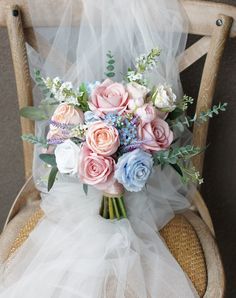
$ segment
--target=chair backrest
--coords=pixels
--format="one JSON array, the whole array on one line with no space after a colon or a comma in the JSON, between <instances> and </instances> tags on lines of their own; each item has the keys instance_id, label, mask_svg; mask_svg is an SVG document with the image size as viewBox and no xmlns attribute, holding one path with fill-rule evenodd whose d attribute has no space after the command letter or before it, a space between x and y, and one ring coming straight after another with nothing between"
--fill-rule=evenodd
<instances>
[{"instance_id":1,"label":"chair backrest","mask_svg":"<svg viewBox=\"0 0 236 298\"><path fill-rule=\"evenodd\" d=\"M197 114L206 109L211 108L220 63L225 45L228 37L236 37L236 11L236 7L224 4L205 1L189 0L180 0L185 8L189 21L189 33L203 37L185 51L181 58L180 67L180 71L183 71L204 55L207 54L202 76L196 108ZM11 49L14 69L15 73L18 98L20 108L24 106L32 104L32 89L26 50L26 42L32 46L37 52L37 46L35 34L32 28L32 23L28 11L26 0L0 0L0 27L7 27ZM195 126L193 130L193 145L201 147L205 147L207 138L208 122L199 127ZM31 175L33 149L31 144L24 143L23 147L26 179ZM22 133L33 133L34 127L31 121L21 118ZM57 19L57 14L53 14L50 24L43 24L43 18L37 20L37 25L51 27L61 21ZM204 153L196 157L193 161L197 169L202 172L204 157ZM49 2L49 5L60 7L60 0L44 0ZM79 15L77 10L74 18L75 26L79 24ZM43 40L45 55L49 48L47 42ZM60 59L64 58L55 49L55 54Z\"/></svg>"}]
</instances>

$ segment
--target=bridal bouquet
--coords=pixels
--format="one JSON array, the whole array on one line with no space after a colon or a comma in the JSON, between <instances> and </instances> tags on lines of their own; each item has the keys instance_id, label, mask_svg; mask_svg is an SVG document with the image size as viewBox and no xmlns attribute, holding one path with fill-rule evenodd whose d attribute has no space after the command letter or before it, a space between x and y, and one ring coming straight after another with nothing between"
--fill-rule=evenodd
<instances>
[{"instance_id":1,"label":"bridal bouquet","mask_svg":"<svg viewBox=\"0 0 236 298\"><path fill-rule=\"evenodd\" d=\"M84 184L84 192L88 192L88 185L103 191L103 197L100 214L105 218L113 219L127 217L124 198L125 190L132 192L139 192L144 188L153 168L157 166L163 167L170 166L176 170L184 182L192 181L202 183L202 178L189 161L194 156L203 150L189 145L181 147L177 145L180 132L193 123L201 123L219 112L225 110L226 104L220 104L192 118L184 115L188 107L194 100L188 96L178 99L168 84L153 86L145 79L147 72L152 71L157 65L160 52L156 47L149 54L138 57L134 67L129 69L125 75L123 82L114 82L111 78L115 76L115 60L111 52L107 53L106 80L82 83L78 88L74 88L71 82L64 82L58 78L43 78L38 70L35 74L36 82L44 94L44 98L38 107L26 107L21 110L21 115L36 121L48 121L49 130L44 139L31 135L23 135L22 139L35 144L40 143L44 148L40 157L51 169L48 179L48 192L52 188L58 172L64 175L70 175L77 176L79 181Z\"/></svg>"}]
</instances>

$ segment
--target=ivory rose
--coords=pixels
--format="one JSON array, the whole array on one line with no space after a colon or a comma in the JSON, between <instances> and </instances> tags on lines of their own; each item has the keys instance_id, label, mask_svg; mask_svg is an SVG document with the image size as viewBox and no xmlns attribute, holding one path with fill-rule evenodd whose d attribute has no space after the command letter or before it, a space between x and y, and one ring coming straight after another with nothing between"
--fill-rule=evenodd
<instances>
[{"instance_id":1,"label":"ivory rose","mask_svg":"<svg viewBox=\"0 0 236 298\"><path fill-rule=\"evenodd\" d=\"M92 185L99 189L103 190L108 188L114 181L113 177L114 173L115 162L113 158L109 157L101 156L91 151L85 143L82 148L80 152L78 171L78 175L81 182L90 185Z\"/></svg>"},{"instance_id":2,"label":"ivory rose","mask_svg":"<svg viewBox=\"0 0 236 298\"><path fill-rule=\"evenodd\" d=\"M74 142L70 140L66 140L65 142L57 146L55 150L55 154L57 166L60 173L65 174L71 174L73 175L77 173L80 149Z\"/></svg>"},{"instance_id":3,"label":"ivory rose","mask_svg":"<svg viewBox=\"0 0 236 298\"><path fill-rule=\"evenodd\" d=\"M158 86L157 86L156 90L152 97L154 102L155 106L163 112L169 112L173 111L176 107L176 96L173 92L172 88L170 86L166 85L160 85Z\"/></svg>"},{"instance_id":4,"label":"ivory rose","mask_svg":"<svg viewBox=\"0 0 236 298\"><path fill-rule=\"evenodd\" d=\"M145 98L149 91L146 87L139 84L135 82L132 82L127 84L127 89L129 96L130 99L132 99Z\"/></svg>"},{"instance_id":5,"label":"ivory rose","mask_svg":"<svg viewBox=\"0 0 236 298\"><path fill-rule=\"evenodd\" d=\"M161 119L158 119L158 118L150 123L143 124L145 125L140 124L138 131L139 140L143 142L142 147L144 149L153 151L157 151L161 150L166 149L170 146L173 140L173 132L171 131L167 122Z\"/></svg>"},{"instance_id":6,"label":"ivory rose","mask_svg":"<svg viewBox=\"0 0 236 298\"><path fill-rule=\"evenodd\" d=\"M111 113L115 113L122 112L127 107L128 101L128 93L125 89L123 85L119 83L115 83L111 80L110 79L106 79L103 83L97 86L92 92L89 104L90 110L97 114L99 116L103 116L104 114Z\"/></svg>"},{"instance_id":7,"label":"ivory rose","mask_svg":"<svg viewBox=\"0 0 236 298\"><path fill-rule=\"evenodd\" d=\"M139 116L143 123L148 123L152 121L156 118L156 110L152 104L150 103L146 104L142 105L144 106L138 108L135 113L138 117Z\"/></svg>"},{"instance_id":8,"label":"ivory rose","mask_svg":"<svg viewBox=\"0 0 236 298\"><path fill-rule=\"evenodd\" d=\"M86 134L86 142L89 148L94 152L103 156L109 156L115 153L117 150L120 144L119 138L119 134L116 128L106 123L101 121L96 121L98 122L95 122L90 125Z\"/></svg>"},{"instance_id":9,"label":"ivory rose","mask_svg":"<svg viewBox=\"0 0 236 298\"><path fill-rule=\"evenodd\" d=\"M82 111L72 105L68 105L67 103L61 103L57 108L54 113L51 119L51 121L59 124L74 125L83 124L84 120L84 116ZM56 139L63 138L61 139L66 138L62 128L56 126L51 124L49 132L47 136L47 139L51 139L55 138Z\"/></svg>"}]
</instances>

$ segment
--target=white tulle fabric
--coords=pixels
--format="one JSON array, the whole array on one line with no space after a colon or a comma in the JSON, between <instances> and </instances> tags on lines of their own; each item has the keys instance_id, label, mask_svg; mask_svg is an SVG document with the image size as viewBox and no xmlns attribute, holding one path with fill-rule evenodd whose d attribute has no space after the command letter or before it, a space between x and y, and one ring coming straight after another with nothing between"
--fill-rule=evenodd
<instances>
[{"instance_id":1,"label":"white tulle fabric","mask_svg":"<svg viewBox=\"0 0 236 298\"><path fill-rule=\"evenodd\" d=\"M125 199L129 219L109 221L98 216L102 193L91 187L86 197L77 178L59 177L50 193L46 193L46 180L49 169L37 158L42 149L38 145L35 150L34 177L36 186L42 193L41 207L45 213L44 217L21 248L5 263L0 265L0 298L18 297L33 298L137 298L172 297L189 298L198 296L190 281L169 251L158 232L177 212L188 208L191 189L183 186L174 170L170 168L155 169L145 189L138 193L125 193ZM67 0L58 2L53 0L43 1L27 0L38 48L37 52L28 45L28 51L32 73L34 68L40 69L45 76L53 77L58 76L77 85L81 82L91 82L104 79L106 54L110 49L116 58L116 80L121 81L124 73L132 66L136 57L149 51L157 45L162 51L157 70L147 78L154 84L167 82L172 85L175 93L181 94L178 70L178 57L185 47L186 35L186 22L184 14L177 0ZM36 124L36 131L39 136L45 136L48 123L41 122ZM36 88L33 96L36 104L42 99Z\"/></svg>"},{"instance_id":2,"label":"white tulle fabric","mask_svg":"<svg viewBox=\"0 0 236 298\"><path fill-rule=\"evenodd\" d=\"M65 177L58 181L50 194L42 194L42 208L45 213L45 217L32 233L27 241L13 257L1 268L0 297L49 298L72 298L76 297L107 298L138 297L142 298L161 297L175 297L184 298L199 297L187 277L166 247L157 231L173 214L172 205L186 207L186 201L184 189L179 185L178 192L172 185L168 178L172 173L168 170L154 172L149 181L146 191L126 194L126 204L128 208L129 220L125 219L112 221L105 220L98 215L102 194L89 187L89 193L86 197L80 184L75 181L65 181Z\"/></svg>"}]
</instances>

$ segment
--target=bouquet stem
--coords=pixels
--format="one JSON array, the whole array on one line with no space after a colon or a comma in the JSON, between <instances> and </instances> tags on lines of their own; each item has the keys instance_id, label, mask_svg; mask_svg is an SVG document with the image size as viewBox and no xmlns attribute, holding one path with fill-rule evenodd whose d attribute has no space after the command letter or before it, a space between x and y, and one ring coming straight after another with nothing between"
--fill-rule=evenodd
<instances>
[{"instance_id":1,"label":"bouquet stem","mask_svg":"<svg viewBox=\"0 0 236 298\"><path fill-rule=\"evenodd\" d=\"M112 219L110 220L116 219L127 218L127 214L124 202L124 196L123 194L117 195L113 195L106 193L103 196L100 212L100 215L105 218L108 219Z\"/></svg>"}]
</instances>

